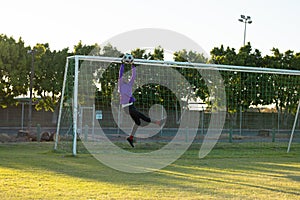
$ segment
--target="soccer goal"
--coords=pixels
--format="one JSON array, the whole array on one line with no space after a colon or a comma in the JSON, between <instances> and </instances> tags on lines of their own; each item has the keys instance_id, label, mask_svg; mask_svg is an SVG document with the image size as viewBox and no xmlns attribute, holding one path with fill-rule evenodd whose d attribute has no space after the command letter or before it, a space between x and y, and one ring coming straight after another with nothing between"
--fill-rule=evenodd
<instances>
[{"instance_id":1,"label":"soccer goal","mask_svg":"<svg viewBox=\"0 0 300 200\"><path fill-rule=\"evenodd\" d=\"M288 142L288 152L292 141L299 131L299 127L300 71L253 67L181 62L135 59L134 63L137 70L137 75L133 90L136 99L135 106L141 111L153 118L159 119L166 118L166 123L162 128L148 123L136 133L139 142L163 142L167 143L175 138L186 142L193 141L199 141L204 145L205 141L215 140L206 144L212 145L219 139L231 142L233 138L266 141L282 140ZM63 149L71 152L75 156L80 150L79 143L83 141L95 144L108 138L113 142L122 142L132 127L132 121L124 112L119 103L118 81L121 58L94 56L77 56L67 57L63 84L54 149ZM131 78L130 65L125 65L125 76ZM182 133L179 138L175 137L179 129Z\"/></svg>"}]
</instances>

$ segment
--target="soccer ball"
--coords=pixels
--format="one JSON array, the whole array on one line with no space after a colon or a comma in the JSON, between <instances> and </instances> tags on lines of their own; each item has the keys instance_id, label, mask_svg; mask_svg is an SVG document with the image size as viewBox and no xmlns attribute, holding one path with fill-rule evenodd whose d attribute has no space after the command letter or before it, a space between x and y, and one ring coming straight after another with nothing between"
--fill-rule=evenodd
<instances>
[{"instance_id":1,"label":"soccer ball","mask_svg":"<svg viewBox=\"0 0 300 200\"><path fill-rule=\"evenodd\" d=\"M133 63L134 59L134 57L130 54L126 53L123 57L122 60L123 62L129 64Z\"/></svg>"}]
</instances>

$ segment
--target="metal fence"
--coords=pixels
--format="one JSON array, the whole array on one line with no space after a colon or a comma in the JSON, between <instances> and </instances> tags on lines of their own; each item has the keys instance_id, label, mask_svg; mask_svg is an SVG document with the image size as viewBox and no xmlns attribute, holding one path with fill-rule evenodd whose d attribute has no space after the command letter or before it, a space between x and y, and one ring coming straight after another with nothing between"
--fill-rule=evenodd
<instances>
[{"instance_id":1,"label":"metal fence","mask_svg":"<svg viewBox=\"0 0 300 200\"><path fill-rule=\"evenodd\" d=\"M295 116L291 114L280 113L276 112L260 112L257 110L250 110L246 111L240 112L233 114L227 114L226 120L224 125L224 129L231 130L238 134L244 135L251 134L258 132L262 130L276 131L276 133L284 133L292 129L293 124ZM0 108L0 129L26 129L28 125L28 111L29 107L28 104L23 103L16 106L11 106L7 108ZM44 110L38 111L33 108L32 115L32 126L35 127L38 125L42 127L55 129L57 121L57 112L46 111ZM103 119L98 121L104 127L108 127L117 128L117 123L113 121L111 115L111 111L107 110L103 110ZM204 133L208 127L210 119L210 112L203 112L199 111L200 119L199 130ZM176 127L176 116L174 112L173 114L169 111L167 124L165 128L172 128ZM300 126L300 120L298 120L297 124L298 130ZM91 128L91 123L87 125Z\"/></svg>"},{"instance_id":2,"label":"metal fence","mask_svg":"<svg viewBox=\"0 0 300 200\"><path fill-rule=\"evenodd\" d=\"M6 108L0 108L0 129L26 129L28 126L28 121L29 105L25 103L20 103L19 105L15 106L10 106ZM40 126L45 127L49 127L54 128L56 127L57 113L55 112L48 111L42 110L38 111L33 108L32 111L32 126L35 127L39 124Z\"/></svg>"}]
</instances>

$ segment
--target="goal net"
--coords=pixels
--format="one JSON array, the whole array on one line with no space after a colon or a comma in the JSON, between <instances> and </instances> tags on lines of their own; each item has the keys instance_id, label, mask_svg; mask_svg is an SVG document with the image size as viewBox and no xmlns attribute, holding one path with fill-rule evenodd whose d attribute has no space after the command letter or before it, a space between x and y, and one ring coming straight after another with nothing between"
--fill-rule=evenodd
<instances>
[{"instance_id":1,"label":"goal net","mask_svg":"<svg viewBox=\"0 0 300 200\"><path fill-rule=\"evenodd\" d=\"M136 58L135 62L137 75L133 88L133 94L136 99L135 106L138 110L154 119L167 118L166 123L161 127L151 124L143 124L136 133L137 143L146 143L153 142L165 144L173 140L189 143L196 141L202 142L202 148L209 148L220 140L231 142L235 140L264 141L272 141L281 140L291 142L292 138L297 136L299 129L299 121L297 117L299 112L300 86L300 71L252 67L180 62L145 60ZM102 142L109 142L118 145L122 148L127 148L125 141L132 128L133 122L120 105L119 101L118 82L120 64L121 58L94 56L72 56L67 58L62 94L58 119L55 149L61 149L72 152L75 156L78 152ZM131 73L131 66L126 65L124 76L130 79Z\"/></svg>"}]
</instances>

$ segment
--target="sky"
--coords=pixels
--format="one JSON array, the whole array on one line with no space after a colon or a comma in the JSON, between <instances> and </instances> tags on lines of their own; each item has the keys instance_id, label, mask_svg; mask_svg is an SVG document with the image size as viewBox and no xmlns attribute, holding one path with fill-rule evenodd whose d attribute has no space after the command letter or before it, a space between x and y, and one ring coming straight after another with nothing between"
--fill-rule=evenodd
<instances>
[{"instance_id":1,"label":"sky","mask_svg":"<svg viewBox=\"0 0 300 200\"><path fill-rule=\"evenodd\" d=\"M238 21L241 15L251 16L253 23L247 25L246 42L251 42L252 47L261 51L263 55L270 55L273 47L277 48L282 52L289 50L300 52L300 1L295 0L201 0L89 0L1 0L0 13L0 33L18 39L20 36L27 46L33 46L37 43L49 43L51 50L60 50L67 47L71 49L81 40L83 44L91 45L96 43L100 44L114 36L127 31L144 28L157 28L175 31L192 39L208 53L214 48L222 45L237 49L243 45L244 33L244 24Z\"/></svg>"}]
</instances>

